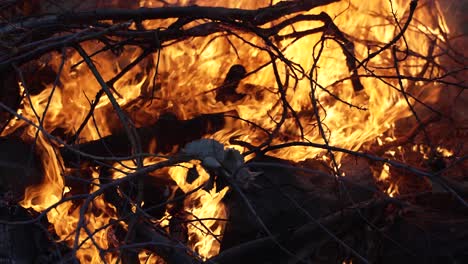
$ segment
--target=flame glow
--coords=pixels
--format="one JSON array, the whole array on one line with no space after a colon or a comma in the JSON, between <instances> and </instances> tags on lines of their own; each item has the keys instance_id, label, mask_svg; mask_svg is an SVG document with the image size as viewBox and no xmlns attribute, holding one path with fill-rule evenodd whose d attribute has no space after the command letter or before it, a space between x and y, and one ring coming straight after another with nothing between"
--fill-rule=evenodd
<instances>
[{"instance_id":1,"label":"flame glow","mask_svg":"<svg viewBox=\"0 0 468 264\"><path fill-rule=\"evenodd\" d=\"M192 214L191 220L203 219L201 222L195 221L188 225L189 242L192 247L197 253L206 258L214 256L218 253L220 247L219 243L224 226L223 220L227 218L227 213L221 200L229 189L226 187L218 192L215 192L215 188L208 192L202 190L193 194L193 198L186 200L187 211ZM197 162L195 167L199 176L193 183L189 183L185 180L189 168L193 166L192 164L181 164L181 166L173 167L168 172L185 194L209 180L209 175ZM222 221L215 220L220 218ZM210 235L210 233L215 235Z\"/></svg>"},{"instance_id":2,"label":"flame glow","mask_svg":"<svg viewBox=\"0 0 468 264\"><path fill-rule=\"evenodd\" d=\"M268 65L243 79L237 90L248 95L238 102L229 104L216 101L213 91L222 84L223 78L232 65L241 64L250 72L271 61L267 52L251 47L246 41L263 48L267 46L261 38L250 33L239 31L236 35L196 38L171 44L161 49L156 81L160 86L155 92L151 105L140 100L149 98L159 54L153 53L113 85L120 96L116 96L118 102L138 128L153 122L164 112L174 113L180 119L189 119L201 114L236 111L240 118L250 121L272 132L282 116L282 106L273 68ZM395 75L391 50L383 51L367 64L373 70L359 69L365 89L357 93L353 90L348 67L340 45L332 40L326 40L319 61L314 61L313 54L318 52L322 34L311 34L295 41L291 39L275 40L286 58L300 65L305 72L296 72L301 78L295 87L287 87L286 98L299 117L304 129L304 140L293 117L288 117L271 144L277 144L289 141L324 142L319 132L314 111L318 111L330 145L358 151L378 139L382 145L389 140L381 140L382 135L391 135L397 121L412 114L400 90L398 79L374 77ZM78 53L68 52L60 78L60 85L53 91L52 85L24 103L23 116L36 121L35 112L42 116L50 98L52 98L42 125L46 131L61 130L66 134L73 134L87 115L90 105L100 86ZM328 13L338 27L355 45L356 56L360 61L394 38L399 32L392 15L389 0L364 1L352 0L339 2L311 10L310 14ZM213 190L200 190L190 195L183 208L192 215L188 220L189 247L205 259L219 254L219 240L209 234L222 235L225 222L218 219L227 219L228 213L222 202L228 188L217 191ZM403 56L406 48L413 50L409 58L399 63L400 76L419 76L424 66L424 60L415 54L426 54L435 38L442 42L448 30L437 2L428 1L419 5L405 37L406 43L400 40L395 44L400 51L397 56ZM22 205L40 212L56 203L70 192L70 188L65 186L64 177L68 173L59 154L55 150L60 146L39 133L37 143L45 170L45 180L41 185L28 187ZM94 115L95 122L88 122L80 136L80 142L88 142L121 130L119 120L112 107L108 98L104 96L97 105ZM61 204L46 215L61 240L72 246L81 206L70 201ZM246 123L233 121L223 129L210 136L230 147L242 149L229 143L232 137L258 146L269 137L264 132ZM92 58L105 81L111 79L140 54L141 50L135 47L126 49L118 57L109 52L102 52ZM197 161L170 168L169 175L186 194L210 179L208 174ZM79 242L87 239L76 253L82 263L102 263L96 244L104 250L110 247L108 237L112 235L109 228L103 228L94 235L94 243L82 229ZM116 210L99 196L91 205L85 216L87 228L93 232L108 224L113 219L117 219ZM299 147L278 149L271 155L294 161L320 157L330 162L321 148ZM247 0L225 1L206 0L202 1L169 1L177 6L191 4L251 9L267 6L270 1L255 1ZM434 102L439 98L438 89L430 89L402 77L403 88L422 101ZM321 103L321 109L313 109L311 102L311 82L306 77L313 64L317 64L315 81L325 88L316 90L314 95ZM281 36L322 26L321 22L312 21L297 23L280 31ZM408 17L409 0L392 1L393 9L401 25ZM175 20L149 20L142 23L148 29L165 28ZM57 72L63 58L59 53L42 59ZM187 168L195 165L199 178L191 184L186 181ZM89 55L104 46L95 42L86 42L84 46ZM15 120L2 135L11 134L25 124ZM281 62L276 61L283 84L287 73L291 74ZM141 0L140 7L160 7L160 1ZM391 178L389 167L385 164L379 178L388 182ZM36 130L29 126L23 136L27 140L34 139ZM342 100L368 110L359 110L337 100L325 90L337 95ZM115 262L119 256L107 253L106 260L111 263ZM388 192L391 197L398 192L398 186L392 185ZM91 182L98 183L98 173L94 170ZM160 160L145 159L145 165L153 164ZM144 260L149 257L141 250L139 259ZM150 256L149 262L157 264L157 256ZM91 191L96 191L99 185L92 185ZM446 155L451 155L450 151L440 149ZM340 161L342 156L338 152L335 158ZM208 219L199 222L195 219Z\"/></svg>"}]
</instances>

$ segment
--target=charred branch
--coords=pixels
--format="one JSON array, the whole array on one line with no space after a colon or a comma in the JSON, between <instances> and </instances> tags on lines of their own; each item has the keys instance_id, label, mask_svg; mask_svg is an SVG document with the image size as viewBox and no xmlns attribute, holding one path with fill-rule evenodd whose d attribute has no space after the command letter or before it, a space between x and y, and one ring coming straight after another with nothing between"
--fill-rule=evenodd
<instances>
[{"instance_id":1,"label":"charred branch","mask_svg":"<svg viewBox=\"0 0 468 264\"><path fill-rule=\"evenodd\" d=\"M147 8L143 8L135 10L121 9L99 9L88 12L73 12L57 15L48 15L37 18L27 18L23 21L6 25L0 30L0 34L4 34L41 27L50 27L54 25L62 25L85 24L102 20L120 20L122 21L135 20L139 21L151 19L161 19L187 17L192 19L211 18L215 20L247 20L256 25L261 25L289 14L310 10L314 8L332 3L339 0L308 0L304 1L283 1L273 6L269 7L261 8L257 10L247 10L228 8L207 7L195 6L181 7Z\"/></svg>"}]
</instances>

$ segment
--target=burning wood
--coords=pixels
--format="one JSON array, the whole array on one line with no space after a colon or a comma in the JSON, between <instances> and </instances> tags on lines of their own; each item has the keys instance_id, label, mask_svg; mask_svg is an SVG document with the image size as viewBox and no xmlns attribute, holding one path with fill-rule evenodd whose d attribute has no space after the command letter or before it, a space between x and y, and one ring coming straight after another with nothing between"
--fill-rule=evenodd
<instances>
[{"instance_id":1,"label":"burning wood","mask_svg":"<svg viewBox=\"0 0 468 264\"><path fill-rule=\"evenodd\" d=\"M184 145L192 141L214 133L222 129L226 123L224 114L211 114L201 115L189 120L178 120L176 116L169 113L161 115L159 120L154 124L150 126L134 129L139 138L142 149L145 153L168 153L177 151L179 147ZM91 141L74 146L76 149L94 156L107 157L117 156L123 157L132 155L132 147L125 133L115 133L95 141ZM78 163L85 160L95 160L90 157L81 155L70 148L62 148L61 156L66 163Z\"/></svg>"},{"instance_id":2,"label":"burning wood","mask_svg":"<svg viewBox=\"0 0 468 264\"><path fill-rule=\"evenodd\" d=\"M242 1L63 1L52 6L50 1L12 1L0 1L0 211L0 235L3 241L19 232L18 224L33 230L38 226L48 232L32 231L44 247L31 243L0 244L0 255L13 262L43 261L48 262L115 263L229 263L402 262L430 257L461 262L466 259L466 220L468 191L466 169L466 90L466 36L455 38L460 30L453 21L448 25L438 1L342 1L336 0ZM18 258L20 251L33 256Z\"/></svg>"}]
</instances>

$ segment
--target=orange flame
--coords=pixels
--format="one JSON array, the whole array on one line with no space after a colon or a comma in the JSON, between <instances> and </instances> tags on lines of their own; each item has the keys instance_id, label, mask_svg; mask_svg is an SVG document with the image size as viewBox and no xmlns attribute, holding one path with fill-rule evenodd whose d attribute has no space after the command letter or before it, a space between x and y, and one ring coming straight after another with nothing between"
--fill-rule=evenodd
<instances>
[{"instance_id":1,"label":"orange flame","mask_svg":"<svg viewBox=\"0 0 468 264\"><path fill-rule=\"evenodd\" d=\"M265 42L257 36L244 32L238 32L239 37L231 36L212 38L197 38L172 44L161 50L157 81L162 89L156 89L152 103L132 107L131 103L152 93L148 89L156 72L157 53L151 56L120 79L114 86L121 97L117 97L118 102L130 115L137 127L156 121L161 112L172 112L184 120L200 114L235 110L241 118L249 120L272 132L282 113L273 67L267 66L242 80L237 90L248 95L236 104L225 104L216 101L212 90L220 85L229 68L235 64L242 64L249 72L270 61L268 54L245 43L250 42L264 48ZM313 59L314 45L322 40L321 34L312 34L295 41L287 39L277 41L287 59L295 62L307 71L317 62L317 82L344 101L368 110L359 110L337 101L326 91L319 89L314 93L323 108L313 110L311 104L311 83L306 77L299 80L296 87L288 87L286 96L292 108L297 112L304 127L304 141L323 142L313 112L319 111L321 122L327 126L327 136L331 145L357 151L393 129L397 120L412 115L400 91L398 80L390 78L379 79L372 75L384 76L395 75L391 51L384 51L368 63L375 67L371 73L363 68L359 69L365 89L356 94L349 79L350 74L341 47L333 40L326 40L324 49L318 62ZM387 0L363 1L352 0L332 4L312 10L310 14L326 12L355 45L356 57L360 60L394 38L400 30L396 25ZM54 91L43 125L47 132L59 127L67 133L73 133L80 125L89 110L89 101L101 89L85 63L74 66L83 59L76 53L71 53L64 63L64 70L60 77L60 87ZM227 192L226 188L217 192L200 190L185 201L185 209L199 219L210 219L188 225L190 247L206 259L219 253L219 242L210 234L221 235L225 224L216 218L227 218L227 212L221 200ZM61 157L54 150L57 146L40 132L37 143L42 152L42 161L46 170L43 185L28 187L22 206L42 211L56 203L66 194ZM420 4L405 36L406 43L400 41L395 44L403 51L406 45L417 54L425 55L435 38L442 42L448 30L437 2L428 1L433 4ZM118 130L118 120L107 98L102 98L94 114L99 133L92 122L88 123L81 134L81 142L94 140ZM72 245L80 207L74 208L73 202L64 202L48 213L48 219L61 239ZM243 149L229 144L229 139L233 137L257 146L268 137L261 131L247 124L234 122L210 136L232 148ZM137 48L126 48L118 58L109 51L92 57L104 79L109 80L142 52ZM86 216L86 223L92 232L117 218L115 209L98 196ZM195 161L200 177L193 183L186 182L187 169L181 166L170 168L169 174L186 194L208 179L208 173ZM323 156L323 150L309 147L295 147L274 151L274 156L296 161ZM35 121L34 110L42 116L52 91L52 85L39 94L31 96L31 103L24 102L23 116ZM439 98L438 91L402 78L403 87L421 100L433 102ZM245 0L227 1L195 1L197 5L251 8L265 7L270 1ZM302 140L294 118L288 118L272 144L293 140ZM411 55L409 59L400 62L400 75L405 76L417 76L423 68L423 59ZM78 251L78 258L84 263L101 263L99 252L90 239ZM403 24L408 15L409 0L393 1L393 8L399 23ZM281 30L280 36L321 26L319 22L301 22ZM103 249L108 249L107 228L95 234L96 244ZM155 20L142 23L147 29L168 27L173 20ZM58 71L62 60L61 55L53 54L41 59ZM140 7L161 7L160 1L140 0ZM99 50L103 45L89 42L84 45L88 53ZM25 124L17 121L10 125L3 135L12 133ZM279 76L286 76L289 71L278 62ZM167 1L178 5L194 4L192 0ZM30 127L23 136L29 139L34 138L35 130ZM388 168L384 167L381 178L386 180L390 177ZM105 255L109 262L116 262L117 256ZM392 196L399 190L394 186L388 192ZM80 233L80 241L87 238L86 233ZM145 165L157 162L146 158ZM336 160L340 161L341 155L337 153Z\"/></svg>"}]
</instances>

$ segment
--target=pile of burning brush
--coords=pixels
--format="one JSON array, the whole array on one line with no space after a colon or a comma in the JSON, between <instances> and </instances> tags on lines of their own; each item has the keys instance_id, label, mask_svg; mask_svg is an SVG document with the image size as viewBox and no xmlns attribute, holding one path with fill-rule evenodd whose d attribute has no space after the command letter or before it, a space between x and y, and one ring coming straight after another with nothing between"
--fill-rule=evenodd
<instances>
[{"instance_id":1,"label":"pile of burning brush","mask_svg":"<svg viewBox=\"0 0 468 264\"><path fill-rule=\"evenodd\" d=\"M335 0L233 1L197 0L84 1L0 0L0 263L347 263L468 262L468 204L467 145L468 133L466 29L461 18L467 8L463 1L411 0L345 1Z\"/></svg>"}]
</instances>

